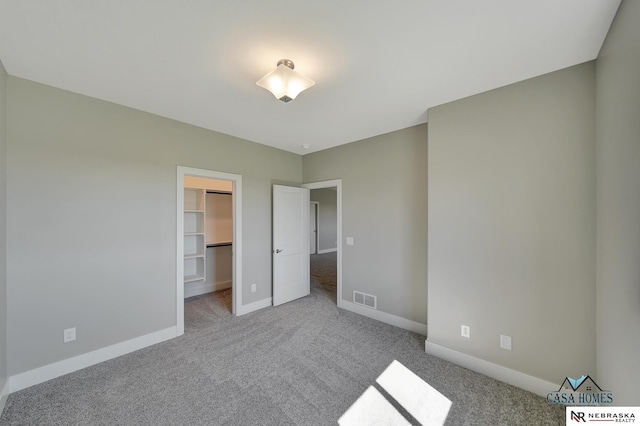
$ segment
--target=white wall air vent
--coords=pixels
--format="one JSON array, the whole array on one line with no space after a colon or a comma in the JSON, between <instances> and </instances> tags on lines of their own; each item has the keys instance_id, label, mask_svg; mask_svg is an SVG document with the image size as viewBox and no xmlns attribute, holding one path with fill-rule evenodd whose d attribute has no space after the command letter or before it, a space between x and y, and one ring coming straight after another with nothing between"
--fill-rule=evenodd
<instances>
[{"instance_id":1,"label":"white wall air vent","mask_svg":"<svg viewBox=\"0 0 640 426\"><path fill-rule=\"evenodd\" d=\"M365 295L365 305L374 309L376 309L377 302L376 301L376 296L369 295Z\"/></svg>"},{"instance_id":2,"label":"white wall air vent","mask_svg":"<svg viewBox=\"0 0 640 426\"><path fill-rule=\"evenodd\" d=\"M360 305L369 307L373 309L377 309L377 298L376 296L356 291L353 291L353 303Z\"/></svg>"}]
</instances>

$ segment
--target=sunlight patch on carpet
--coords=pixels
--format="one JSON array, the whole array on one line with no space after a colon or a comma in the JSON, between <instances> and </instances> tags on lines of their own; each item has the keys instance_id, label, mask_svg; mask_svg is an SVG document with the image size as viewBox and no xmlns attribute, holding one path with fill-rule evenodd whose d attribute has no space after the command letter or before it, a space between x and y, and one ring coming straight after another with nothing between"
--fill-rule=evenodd
<instances>
[{"instance_id":1,"label":"sunlight patch on carpet","mask_svg":"<svg viewBox=\"0 0 640 426\"><path fill-rule=\"evenodd\" d=\"M343 415L338 421L339 426L357 426L366 425L377 426L388 425L409 426L411 425L385 398L378 390L370 386L358 399Z\"/></svg>"},{"instance_id":2,"label":"sunlight patch on carpet","mask_svg":"<svg viewBox=\"0 0 640 426\"><path fill-rule=\"evenodd\" d=\"M442 426L447 418L451 405L451 401L395 359L375 381L387 392L394 401L405 409L415 421L424 426ZM412 424L377 390L371 385L343 415L338 421L339 425L344 426L369 425L407 425Z\"/></svg>"}]
</instances>

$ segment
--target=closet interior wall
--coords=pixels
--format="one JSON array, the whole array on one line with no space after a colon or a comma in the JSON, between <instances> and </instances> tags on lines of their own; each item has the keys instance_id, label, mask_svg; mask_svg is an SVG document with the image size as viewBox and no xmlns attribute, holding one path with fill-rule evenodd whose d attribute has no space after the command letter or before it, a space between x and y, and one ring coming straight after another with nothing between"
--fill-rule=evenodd
<instances>
[{"instance_id":1,"label":"closet interior wall","mask_svg":"<svg viewBox=\"0 0 640 426\"><path fill-rule=\"evenodd\" d=\"M212 287L212 291L216 291L232 287L232 248L233 240L232 205L232 194L228 192L219 192L207 191L206 198L205 232L206 238L206 268L207 272L205 283Z\"/></svg>"}]
</instances>

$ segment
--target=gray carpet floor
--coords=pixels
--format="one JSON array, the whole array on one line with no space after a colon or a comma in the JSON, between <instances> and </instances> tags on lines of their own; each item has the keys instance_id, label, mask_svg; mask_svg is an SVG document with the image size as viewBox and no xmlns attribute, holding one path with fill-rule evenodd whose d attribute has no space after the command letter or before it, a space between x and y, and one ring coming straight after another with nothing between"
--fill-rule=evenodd
<instances>
[{"instance_id":1,"label":"gray carpet floor","mask_svg":"<svg viewBox=\"0 0 640 426\"><path fill-rule=\"evenodd\" d=\"M564 425L563 407L549 406L543 398L428 355L424 351L424 337L337 308L335 301L335 254L312 255L312 291L310 296L276 307L272 307L240 317L233 317L230 312L231 290L195 297L185 301L185 335L9 395L0 425L336 425L337 420L395 358L452 401L446 425Z\"/></svg>"}]
</instances>

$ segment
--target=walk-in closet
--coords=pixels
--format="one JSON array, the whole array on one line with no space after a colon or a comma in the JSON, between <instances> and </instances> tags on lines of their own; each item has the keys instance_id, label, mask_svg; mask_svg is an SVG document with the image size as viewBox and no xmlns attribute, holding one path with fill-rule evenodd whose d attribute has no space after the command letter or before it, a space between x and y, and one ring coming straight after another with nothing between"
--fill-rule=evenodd
<instances>
[{"instance_id":1,"label":"walk-in closet","mask_svg":"<svg viewBox=\"0 0 640 426\"><path fill-rule=\"evenodd\" d=\"M184 297L187 298L233 287L233 222L232 181L186 176L184 180Z\"/></svg>"}]
</instances>

